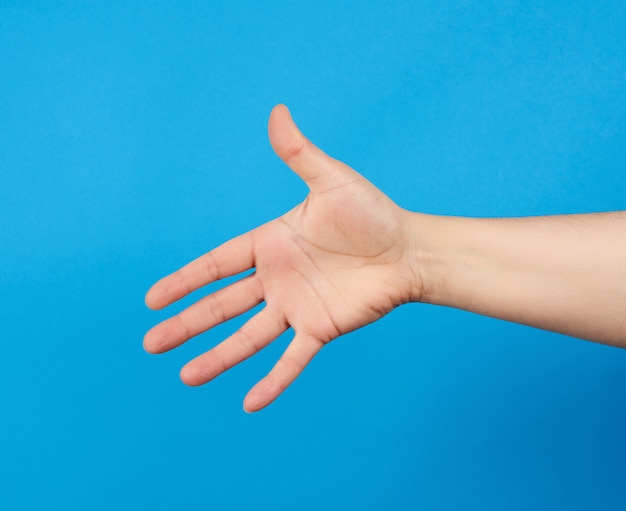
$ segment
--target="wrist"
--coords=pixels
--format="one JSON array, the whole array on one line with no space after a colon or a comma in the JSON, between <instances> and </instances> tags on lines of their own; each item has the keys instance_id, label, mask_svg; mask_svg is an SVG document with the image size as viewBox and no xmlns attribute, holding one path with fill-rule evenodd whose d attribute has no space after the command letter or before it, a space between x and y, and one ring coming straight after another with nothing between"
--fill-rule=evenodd
<instances>
[{"instance_id":1,"label":"wrist","mask_svg":"<svg viewBox=\"0 0 626 511\"><path fill-rule=\"evenodd\" d=\"M414 302L432 303L433 286L437 285L433 283L434 273L433 268L436 264L430 236L433 221L430 215L405 210L406 219L405 223L407 244L406 245L407 278L409 279L411 291L409 301Z\"/></svg>"},{"instance_id":2,"label":"wrist","mask_svg":"<svg viewBox=\"0 0 626 511\"><path fill-rule=\"evenodd\" d=\"M452 305L450 285L454 281L453 274L463 266L462 262L464 250L462 245L463 231L471 226L462 224L471 220L458 217L439 216L407 211L407 217L408 261L413 290L410 301L442 305Z\"/></svg>"}]
</instances>

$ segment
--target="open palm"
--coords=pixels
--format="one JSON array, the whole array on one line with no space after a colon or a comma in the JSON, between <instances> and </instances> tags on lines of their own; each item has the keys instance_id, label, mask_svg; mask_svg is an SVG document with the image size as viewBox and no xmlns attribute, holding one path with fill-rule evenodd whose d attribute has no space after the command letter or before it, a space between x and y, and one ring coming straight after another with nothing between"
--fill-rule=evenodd
<instances>
[{"instance_id":1,"label":"open palm","mask_svg":"<svg viewBox=\"0 0 626 511\"><path fill-rule=\"evenodd\" d=\"M154 327L145 335L144 346L149 352L158 353L174 348L188 339L244 312L264 301L265 307L222 343L187 364L181 372L182 381L191 385L203 384L260 350L290 327L295 331L294 338L271 372L250 391L244 402L246 411L257 411L272 402L298 375L319 350L334 338L374 321L402 303L419 298L421 283L411 272L409 260L410 247L405 218L406 213L358 173L342 163L329 157L303 137L293 122L286 107L279 105L272 112L269 123L270 141L275 151L308 185L310 192L305 201L281 217L227 242L155 284L145 298L150 308L161 308L204 285L255 267L256 272L202 299L181 313Z\"/></svg>"}]
</instances>

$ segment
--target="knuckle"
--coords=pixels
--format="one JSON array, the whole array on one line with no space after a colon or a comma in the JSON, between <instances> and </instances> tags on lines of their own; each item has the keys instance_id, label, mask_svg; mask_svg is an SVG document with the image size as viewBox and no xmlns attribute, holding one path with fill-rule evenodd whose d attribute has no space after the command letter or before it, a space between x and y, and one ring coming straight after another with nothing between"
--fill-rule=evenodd
<instances>
[{"instance_id":1,"label":"knuckle","mask_svg":"<svg viewBox=\"0 0 626 511\"><path fill-rule=\"evenodd\" d=\"M212 359L214 363L213 365L215 368L214 374L217 375L222 373L226 371L229 367L223 358L214 350L213 350L208 353L212 354Z\"/></svg>"},{"instance_id":2,"label":"knuckle","mask_svg":"<svg viewBox=\"0 0 626 511\"><path fill-rule=\"evenodd\" d=\"M214 254L212 251L211 251L206 254L206 258L205 263L208 274L213 281L220 280L221 276L220 269Z\"/></svg>"},{"instance_id":3,"label":"knuckle","mask_svg":"<svg viewBox=\"0 0 626 511\"><path fill-rule=\"evenodd\" d=\"M248 352L255 353L259 352L261 347L259 345L251 335L246 332L242 327L235 334L236 339L244 348Z\"/></svg>"},{"instance_id":4,"label":"knuckle","mask_svg":"<svg viewBox=\"0 0 626 511\"><path fill-rule=\"evenodd\" d=\"M285 156L284 160L288 165L298 158L298 156L302 154L305 149L307 144L306 140L301 140L297 145L291 148Z\"/></svg>"},{"instance_id":5,"label":"knuckle","mask_svg":"<svg viewBox=\"0 0 626 511\"><path fill-rule=\"evenodd\" d=\"M283 392L287 388L287 384L280 379L275 376L275 374L269 373L265 378L266 384L270 393L274 395L277 395Z\"/></svg>"},{"instance_id":6,"label":"knuckle","mask_svg":"<svg viewBox=\"0 0 626 511\"><path fill-rule=\"evenodd\" d=\"M223 323L226 319L226 313L222 301L217 293L212 294L207 296L210 313L212 314L215 324L219 324Z\"/></svg>"},{"instance_id":7,"label":"knuckle","mask_svg":"<svg viewBox=\"0 0 626 511\"><path fill-rule=\"evenodd\" d=\"M175 317L177 320L179 327L183 337L182 340L183 342L189 339L193 336L191 331L189 327L184 319L183 315L179 313Z\"/></svg>"},{"instance_id":8,"label":"knuckle","mask_svg":"<svg viewBox=\"0 0 626 511\"><path fill-rule=\"evenodd\" d=\"M188 294L191 292L191 288L188 283L182 270L183 269L180 269L176 271L176 273L184 291L184 295Z\"/></svg>"},{"instance_id":9,"label":"knuckle","mask_svg":"<svg viewBox=\"0 0 626 511\"><path fill-rule=\"evenodd\" d=\"M304 365L297 360L293 357L287 354L283 354L279 359L277 363L281 365L291 373L299 373L304 369Z\"/></svg>"}]
</instances>

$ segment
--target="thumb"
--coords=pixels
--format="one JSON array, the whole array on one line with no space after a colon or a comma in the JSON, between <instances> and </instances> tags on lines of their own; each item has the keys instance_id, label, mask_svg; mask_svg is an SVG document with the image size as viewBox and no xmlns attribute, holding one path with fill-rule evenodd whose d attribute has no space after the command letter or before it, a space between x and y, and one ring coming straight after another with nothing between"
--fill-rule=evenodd
<instances>
[{"instance_id":1,"label":"thumb","mask_svg":"<svg viewBox=\"0 0 626 511\"><path fill-rule=\"evenodd\" d=\"M359 178L359 174L351 168L326 154L307 139L303 135L293 121L289 111L285 105L279 104L273 108L269 118L268 129L270 143L275 152L299 177L303 179L313 193L323 192Z\"/></svg>"}]
</instances>

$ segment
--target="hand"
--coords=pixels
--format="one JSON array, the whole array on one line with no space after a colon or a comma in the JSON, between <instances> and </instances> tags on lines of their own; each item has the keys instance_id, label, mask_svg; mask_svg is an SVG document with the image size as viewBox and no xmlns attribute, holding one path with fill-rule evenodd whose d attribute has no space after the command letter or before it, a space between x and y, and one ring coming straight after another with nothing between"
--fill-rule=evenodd
<instances>
[{"instance_id":1,"label":"hand","mask_svg":"<svg viewBox=\"0 0 626 511\"><path fill-rule=\"evenodd\" d=\"M187 384L200 386L262 349L290 327L296 332L293 340L269 374L254 386L245 398L244 407L247 412L257 411L272 402L298 375L324 345L339 336L375 321L402 303L420 299L421 281L412 270L410 254L412 245L407 212L399 207L358 173L342 163L329 157L305 138L294 124L286 107L279 104L271 113L268 128L271 145L288 166L307 183L310 191L304 202L279 218L225 243L158 282L147 292L146 303L150 308L159 309L207 284L255 267L254 273L202 299L179 314L152 328L145 336L144 347L148 352L161 353L180 345L188 339L244 312L264 301L265 307L227 339L183 367L180 378Z\"/></svg>"}]
</instances>

